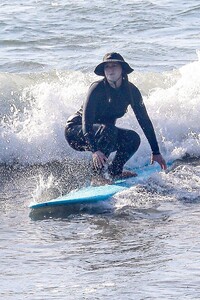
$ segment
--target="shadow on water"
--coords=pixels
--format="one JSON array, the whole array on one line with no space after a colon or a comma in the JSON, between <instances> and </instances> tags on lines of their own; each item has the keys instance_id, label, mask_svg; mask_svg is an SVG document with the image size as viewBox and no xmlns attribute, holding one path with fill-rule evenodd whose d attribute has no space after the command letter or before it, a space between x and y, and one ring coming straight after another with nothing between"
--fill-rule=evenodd
<instances>
[{"instance_id":1,"label":"shadow on water","mask_svg":"<svg viewBox=\"0 0 200 300\"><path fill-rule=\"evenodd\" d=\"M114 207L112 204L112 198L111 201L106 201L106 203L101 202L97 204L76 204L64 206L47 207L43 207L35 209L31 209L29 216L33 221L43 220L50 219L65 219L70 217L74 215L82 215L84 214L91 215L112 214L114 211Z\"/></svg>"},{"instance_id":2,"label":"shadow on water","mask_svg":"<svg viewBox=\"0 0 200 300\"><path fill-rule=\"evenodd\" d=\"M43 220L48 219L63 219L67 218L71 215L76 214L81 214L81 206L79 205L72 205L74 206L66 207L61 206L55 207L44 207L36 209L31 209L29 216L33 221Z\"/></svg>"}]
</instances>

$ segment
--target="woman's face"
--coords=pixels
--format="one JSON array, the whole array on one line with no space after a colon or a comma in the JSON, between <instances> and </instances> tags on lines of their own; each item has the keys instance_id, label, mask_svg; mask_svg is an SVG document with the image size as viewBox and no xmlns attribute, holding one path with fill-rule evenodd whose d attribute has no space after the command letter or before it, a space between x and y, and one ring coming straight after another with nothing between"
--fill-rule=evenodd
<instances>
[{"instance_id":1,"label":"woman's face","mask_svg":"<svg viewBox=\"0 0 200 300\"><path fill-rule=\"evenodd\" d=\"M104 68L104 72L107 80L111 82L116 82L120 79L122 78L122 67L120 63L116 62L109 62L105 64Z\"/></svg>"}]
</instances>

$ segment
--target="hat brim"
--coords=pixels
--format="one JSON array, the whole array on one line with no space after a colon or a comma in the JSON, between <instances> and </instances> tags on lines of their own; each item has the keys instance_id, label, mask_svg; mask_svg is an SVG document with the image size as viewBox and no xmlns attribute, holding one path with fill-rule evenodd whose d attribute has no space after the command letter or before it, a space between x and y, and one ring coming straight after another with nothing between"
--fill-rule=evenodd
<instances>
[{"instance_id":1,"label":"hat brim","mask_svg":"<svg viewBox=\"0 0 200 300\"><path fill-rule=\"evenodd\" d=\"M105 76L104 69L105 64L111 62L117 62L121 64L124 72L126 72L126 74L129 74L135 70L129 66L129 64L123 61L114 59L110 59L108 60L103 62L98 65L97 66L94 71L95 74L101 76Z\"/></svg>"}]
</instances>

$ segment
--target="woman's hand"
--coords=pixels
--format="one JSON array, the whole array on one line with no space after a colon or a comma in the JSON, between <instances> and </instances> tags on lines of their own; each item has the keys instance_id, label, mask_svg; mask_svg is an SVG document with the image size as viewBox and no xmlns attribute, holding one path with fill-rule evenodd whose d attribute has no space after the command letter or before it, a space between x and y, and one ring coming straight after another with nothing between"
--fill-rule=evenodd
<instances>
[{"instance_id":1,"label":"woman's hand","mask_svg":"<svg viewBox=\"0 0 200 300\"><path fill-rule=\"evenodd\" d=\"M167 166L165 161L161 154L157 154L159 155L152 155L151 158L151 164L155 163L153 162L158 162L161 167L161 169L166 170L167 168Z\"/></svg>"},{"instance_id":2,"label":"woman's hand","mask_svg":"<svg viewBox=\"0 0 200 300\"><path fill-rule=\"evenodd\" d=\"M99 151L94 152L92 155L93 165L95 169L95 170L99 170L103 168L107 162L107 157L102 152L98 150Z\"/></svg>"}]
</instances>

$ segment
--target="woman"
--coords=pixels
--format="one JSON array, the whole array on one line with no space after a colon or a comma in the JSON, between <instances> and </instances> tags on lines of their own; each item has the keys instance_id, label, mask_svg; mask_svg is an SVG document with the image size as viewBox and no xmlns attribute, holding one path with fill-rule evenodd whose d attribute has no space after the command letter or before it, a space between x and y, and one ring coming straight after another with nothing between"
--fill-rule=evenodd
<instances>
[{"instance_id":1,"label":"woman","mask_svg":"<svg viewBox=\"0 0 200 300\"><path fill-rule=\"evenodd\" d=\"M165 161L160 153L157 141L153 127L146 110L140 92L137 87L128 81L128 76L133 70L120 54L113 52L105 55L102 62L94 70L95 74L105 77L101 80L93 83L90 88L85 102L82 108L67 120L65 132L65 136L70 146L76 150L81 151L91 151L94 170L98 173L103 173L102 171L107 163L108 157L112 152L117 151L114 158L108 167L108 171L111 178L125 178L137 175L133 172L129 171L123 171L123 166L132 156L137 150L140 144L140 136L133 130L119 128L115 126L116 120L124 115L127 111L128 106L131 105L137 119L151 147L152 151L151 163L158 162L163 170L167 169Z\"/></svg>"}]
</instances>

